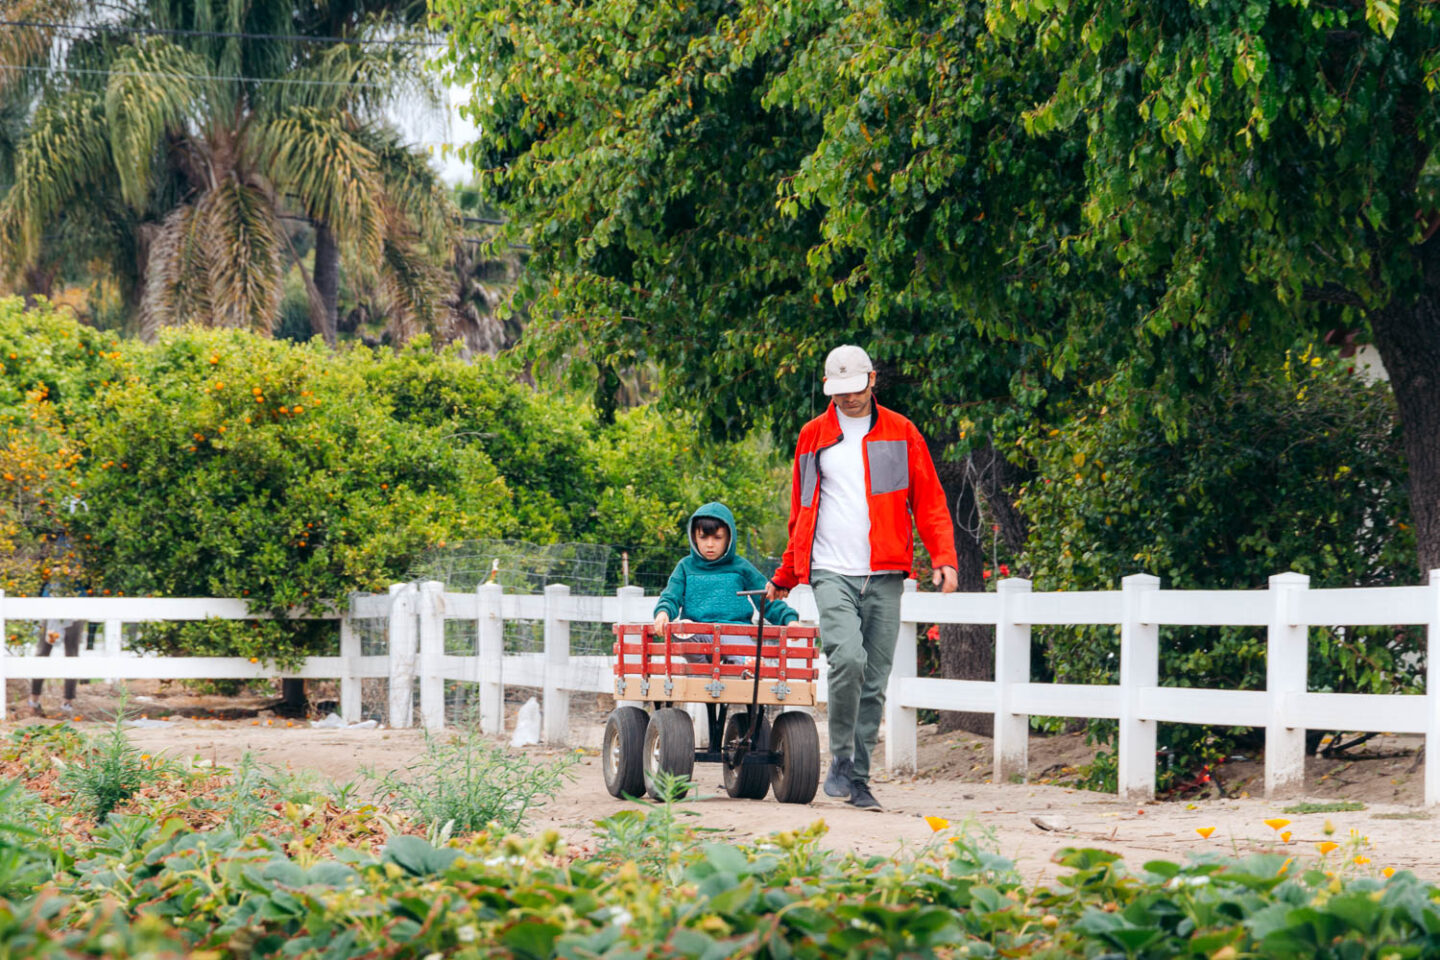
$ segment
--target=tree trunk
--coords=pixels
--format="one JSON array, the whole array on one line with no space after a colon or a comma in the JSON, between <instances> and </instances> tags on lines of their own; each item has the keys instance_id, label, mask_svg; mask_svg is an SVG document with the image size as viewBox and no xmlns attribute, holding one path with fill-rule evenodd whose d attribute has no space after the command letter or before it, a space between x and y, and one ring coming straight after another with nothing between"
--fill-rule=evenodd
<instances>
[{"instance_id":1,"label":"tree trunk","mask_svg":"<svg viewBox=\"0 0 1440 960\"><path fill-rule=\"evenodd\" d=\"M22 282L24 299L27 307L33 307L40 296L48 299L53 296L54 279L58 268L54 263L48 263L44 265L35 264L25 269Z\"/></svg>"},{"instance_id":2,"label":"tree trunk","mask_svg":"<svg viewBox=\"0 0 1440 960\"><path fill-rule=\"evenodd\" d=\"M1416 532L1419 574L1423 583L1431 570L1440 569L1440 442L1435 438L1440 437L1440 237L1423 244L1417 252L1420 278L1418 294L1407 302L1393 302L1369 313L1375 344L1384 364L1398 408L1408 466L1408 480L1412 516Z\"/></svg>"},{"instance_id":3,"label":"tree trunk","mask_svg":"<svg viewBox=\"0 0 1440 960\"><path fill-rule=\"evenodd\" d=\"M1012 553L1017 553L1024 547L1026 528L1024 517L1014 506L1013 490L1024 477L992 445L973 451L965 461L944 463L935 456L941 445L930 444L951 516L957 551L959 590L979 592L985 588L983 539L990 530L981 524L980 497L985 500L987 520L999 525L999 533ZM986 625L946 624L940 626L939 647L941 674L947 679L994 680L994 628ZM993 736L993 714L942 710L938 726L941 733L961 730L984 736Z\"/></svg>"},{"instance_id":4,"label":"tree trunk","mask_svg":"<svg viewBox=\"0 0 1440 960\"><path fill-rule=\"evenodd\" d=\"M976 592L984 590L982 548L972 532L979 515L975 489L968 479L967 462L942 462L935 456L940 445L932 443L931 448L951 519L957 553L958 590ZM993 628L970 624L941 624L939 632L939 654L941 675L948 679L992 680L994 668L994 647ZM984 736L993 736L993 716L989 714L953 711L941 711L937 728L942 732L961 730Z\"/></svg>"},{"instance_id":5,"label":"tree trunk","mask_svg":"<svg viewBox=\"0 0 1440 960\"><path fill-rule=\"evenodd\" d=\"M335 347L338 322L338 284L339 250L334 236L327 224L315 222L315 241L314 282L319 294L319 315L312 309L312 332L323 337L328 346Z\"/></svg>"}]
</instances>

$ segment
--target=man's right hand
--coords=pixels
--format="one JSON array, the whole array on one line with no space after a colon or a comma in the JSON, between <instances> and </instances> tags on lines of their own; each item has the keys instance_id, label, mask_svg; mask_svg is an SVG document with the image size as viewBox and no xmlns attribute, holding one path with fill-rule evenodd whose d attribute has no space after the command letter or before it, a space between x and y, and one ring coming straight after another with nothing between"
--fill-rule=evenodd
<instances>
[{"instance_id":1,"label":"man's right hand","mask_svg":"<svg viewBox=\"0 0 1440 960\"><path fill-rule=\"evenodd\" d=\"M781 588L772 581L767 581L765 589L765 598L767 602L786 599L790 591L787 589Z\"/></svg>"},{"instance_id":2,"label":"man's right hand","mask_svg":"<svg viewBox=\"0 0 1440 960\"><path fill-rule=\"evenodd\" d=\"M653 626L653 630L656 635L663 635L665 626L669 623L670 619L668 613L661 611L655 615Z\"/></svg>"}]
</instances>

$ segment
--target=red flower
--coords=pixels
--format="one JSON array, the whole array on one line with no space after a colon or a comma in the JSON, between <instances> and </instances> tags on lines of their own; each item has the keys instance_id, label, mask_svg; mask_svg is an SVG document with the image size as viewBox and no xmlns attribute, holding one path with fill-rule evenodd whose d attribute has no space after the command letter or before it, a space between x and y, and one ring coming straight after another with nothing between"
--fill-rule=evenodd
<instances>
[{"instance_id":1,"label":"red flower","mask_svg":"<svg viewBox=\"0 0 1440 960\"><path fill-rule=\"evenodd\" d=\"M1010 575L1010 570L1007 564L1001 564L999 568L1000 574L1007 577Z\"/></svg>"},{"instance_id":2,"label":"red flower","mask_svg":"<svg viewBox=\"0 0 1440 960\"><path fill-rule=\"evenodd\" d=\"M984 569L982 572L982 578L986 580L990 579L992 575L992 571L988 569Z\"/></svg>"},{"instance_id":3,"label":"red flower","mask_svg":"<svg viewBox=\"0 0 1440 960\"><path fill-rule=\"evenodd\" d=\"M933 642L938 642L940 630L938 625L933 625L927 630L926 635L929 640Z\"/></svg>"}]
</instances>

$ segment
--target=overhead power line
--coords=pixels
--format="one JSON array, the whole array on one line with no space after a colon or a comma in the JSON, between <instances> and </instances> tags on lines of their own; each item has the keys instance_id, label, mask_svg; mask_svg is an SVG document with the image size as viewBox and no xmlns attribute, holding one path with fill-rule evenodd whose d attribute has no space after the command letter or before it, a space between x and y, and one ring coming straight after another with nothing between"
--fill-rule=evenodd
<instances>
[{"instance_id":1,"label":"overhead power line","mask_svg":"<svg viewBox=\"0 0 1440 960\"><path fill-rule=\"evenodd\" d=\"M298 42L427 47L440 47L445 45L443 41L331 36L323 36L173 29L136 26L132 27L119 24L83 24L20 20L0 20L0 27L58 30L76 32L104 32L108 33L224 39L272 40Z\"/></svg>"},{"instance_id":2,"label":"overhead power line","mask_svg":"<svg viewBox=\"0 0 1440 960\"><path fill-rule=\"evenodd\" d=\"M174 73L161 71L131 71L69 67L55 67L33 65L0 64L0 70L104 76L137 77L159 77L191 80L321 86L388 88L389 84L371 82L320 80L301 78L266 78L234 76Z\"/></svg>"}]
</instances>

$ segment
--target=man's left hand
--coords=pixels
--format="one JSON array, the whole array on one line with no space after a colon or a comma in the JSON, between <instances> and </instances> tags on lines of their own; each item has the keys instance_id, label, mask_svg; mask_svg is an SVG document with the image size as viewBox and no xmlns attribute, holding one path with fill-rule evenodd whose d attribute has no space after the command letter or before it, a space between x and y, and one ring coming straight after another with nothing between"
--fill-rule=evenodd
<instances>
[{"instance_id":1,"label":"man's left hand","mask_svg":"<svg viewBox=\"0 0 1440 960\"><path fill-rule=\"evenodd\" d=\"M955 592L958 588L958 578L956 568L951 566L943 566L933 570L932 582L943 593Z\"/></svg>"}]
</instances>

